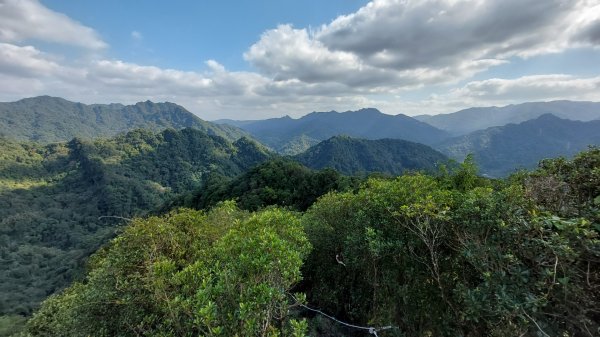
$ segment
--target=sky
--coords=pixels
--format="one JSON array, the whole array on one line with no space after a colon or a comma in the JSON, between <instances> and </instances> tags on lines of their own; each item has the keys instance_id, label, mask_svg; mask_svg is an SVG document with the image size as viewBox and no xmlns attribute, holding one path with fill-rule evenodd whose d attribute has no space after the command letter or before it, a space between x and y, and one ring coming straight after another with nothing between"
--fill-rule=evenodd
<instances>
[{"instance_id":1,"label":"sky","mask_svg":"<svg viewBox=\"0 0 600 337\"><path fill-rule=\"evenodd\" d=\"M49 95L85 103L133 103L146 100L177 103L204 119L260 119L287 115L298 117L314 111L344 111L373 106L385 113L414 115L448 113L475 106L499 106L531 101L572 100L600 101L600 0L301 0L255 0L251 1L211 0L200 1L46 0L0 0L0 101L15 101L30 96Z\"/></svg>"}]
</instances>

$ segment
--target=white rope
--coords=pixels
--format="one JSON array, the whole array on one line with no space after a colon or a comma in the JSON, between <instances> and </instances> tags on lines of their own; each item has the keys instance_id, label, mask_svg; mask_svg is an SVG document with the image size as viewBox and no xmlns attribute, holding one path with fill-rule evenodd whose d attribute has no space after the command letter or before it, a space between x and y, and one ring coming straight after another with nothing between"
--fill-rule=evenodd
<instances>
[{"instance_id":1,"label":"white rope","mask_svg":"<svg viewBox=\"0 0 600 337\"><path fill-rule=\"evenodd\" d=\"M132 219L124 217L118 216L102 216L98 217L98 220L100 220L104 218L113 218L120 219L128 221L133 221Z\"/></svg>"},{"instance_id":2,"label":"white rope","mask_svg":"<svg viewBox=\"0 0 600 337\"><path fill-rule=\"evenodd\" d=\"M299 302L296 298L292 296L298 305L306 309L320 314L342 325L352 328L358 329L365 330L369 332L369 334L376 336L374 337L379 337L377 333L379 331L387 330L397 328L393 326L373 327L368 327L360 326L344 322L339 320L334 317L327 314L321 311L307 306Z\"/></svg>"}]
</instances>

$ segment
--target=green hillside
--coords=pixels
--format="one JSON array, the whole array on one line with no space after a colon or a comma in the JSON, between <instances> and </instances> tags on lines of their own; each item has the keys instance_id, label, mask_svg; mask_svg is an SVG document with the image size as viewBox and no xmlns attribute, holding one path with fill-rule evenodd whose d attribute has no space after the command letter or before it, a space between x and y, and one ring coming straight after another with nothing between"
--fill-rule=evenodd
<instances>
[{"instance_id":1,"label":"green hillside","mask_svg":"<svg viewBox=\"0 0 600 337\"><path fill-rule=\"evenodd\" d=\"M178 129L192 127L213 135L217 135L232 141L248 135L241 130L232 126L215 124L204 121L177 104L167 103L140 102L134 105L110 104L96 104L88 105L69 101L61 98L45 96L41 96L17 101L0 103L0 136L21 141L33 141L45 143L67 141L75 137L86 139L92 139L102 137L111 137L134 129L141 128L158 131L168 128Z\"/></svg>"},{"instance_id":2,"label":"green hillside","mask_svg":"<svg viewBox=\"0 0 600 337\"><path fill-rule=\"evenodd\" d=\"M584 336L600 328L597 316L600 305L600 252L598 207L600 203L600 150L593 149L568 160L560 158L543 162L538 170L498 181L480 178L469 160L450 173L437 176L411 174L391 179L370 179L357 190L329 193L320 198L303 214L274 206L251 213L239 209L232 201L221 203L207 212L181 208L163 216L136 219L115 239L92 257L87 276L56 296L48 298L25 327L29 336L318 336Z\"/></svg>"},{"instance_id":3,"label":"green hillside","mask_svg":"<svg viewBox=\"0 0 600 337\"><path fill-rule=\"evenodd\" d=\"M201 209L206 209L217 204L222 201L235 200L240 208L247 210L255 211L270 205L277 205L303 211L315 202L317 198L331 191L346 191L357 187L362 179L344 176L332 169L326 169L319 171L312 170L296 162L285 159L277 158L256 166L235 179L230 179L218 174L211 176L201 188L175 205Z\"/></svg>"},{"instance_id":4,"label":"green hillside","mask_svg":"<svg viewBox=\"0 0 600 337\"><path fill-rule=\"evenodd\" d=\"M344 174L352 175L378 172L391 175L400 175L408 171L419 171L436 172L439 164L444 164L449 160L446 156L425 145L397 139L385 139L375 140L357 139L344 136L336 136L318 144L293 158L308 167L315 169L332 168Z\"/></svg>"},{"instance_id":5,"label":"green hillside","mask_svg":"<svg viewBox=\"0 0 600 337\"><path fill-rule=\"evenodd\" d=\"M0 275L0 314L30 314L40 301L69 284L82 270L85 258L114 236L127 221L123 219L148 214L176 196L199 188L210 173L233 177L268 159L271 155L253 141L243 138L232 144L223 138L194 129L173 130L168 129L160 133L142 130L135 130L115 138L90 141L74 139L67 143L44 145L33 143L17 143L0 137L0 261L3 271Z\"/></svg>"}]
</instances>

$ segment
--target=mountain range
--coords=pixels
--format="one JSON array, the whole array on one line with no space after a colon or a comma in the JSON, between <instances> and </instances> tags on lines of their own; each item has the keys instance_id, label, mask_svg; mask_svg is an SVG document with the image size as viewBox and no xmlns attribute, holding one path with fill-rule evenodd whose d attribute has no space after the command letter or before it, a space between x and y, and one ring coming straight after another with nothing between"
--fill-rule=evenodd
<instances>
[{"instance_id":1,"label":"mountain range","mask_svg":"<svg viewBox=\"0 0 600 337\"><path fill-rule=\"evenodd\" d=\"M292 155L300 153L306 150L311 146L337 135L347 135L353 137L368 139L381 139L385 138L402 139L429 145L437 143L450 137L449 133L405 115L391 115L385 114L374 108L369 108L356 111L337 112L333 111L327 112L314 112L295 120L289 116L257 121L239 121L223 120L215 122L222 123L229 123L242 129L253 135L256 139L280 153Z\"/></svg>"},{"instance_id":2,"label":"mountain range","mask_svg":"<svg viewBox=\"0 0 600 337\"><path fill-rule=\"evenodd\" d=\"M401 140L428 145L453 159L462 160L467 153L473 153L483 173L492 176L502 176L522 167L530 168L543 158L561 155L569 156L590 146L600 144L594 134L600 134L600 129L595 121L600 118L600 103L563 101L526 103L502 107L472 108L449 114L430 116L387 115L373 108L342 112L314 112L297 119L288 116L263 120L236 121L232 120L204 121L182 107L172 103L139 102L133 105L111 104L86 104L71 102L61 98L41 96L8 103L0 103L0 136L17 141L34 141L40 143L67 141L75 137L86 139L106 138L138 128L159 131L169 128L178 129L189 127L222 137L231 142L243 137L256 139L269 148L283 155L296 155L295 159L312 168L333 167L346 174L367 173L376 170L390 174L398 174L407 169L413 169L407 162L416 152L419 169L431 169L432 162L423 158L434 158L431 148L407 151L407 145L393 140ZM378 142L367 142L381 139L387 140Z\"/></svg>"},{"instance_id":3,"label":"mountain range","mask_svg":"<svg viewBox=\"0 0 600 337\"><path fill-rule=\"evenodd\" d=\"M96 104L88 105L69 101L62 98L46 96L27 98L14 102L0 102L0 136L22 141L33 141L45 143L66 141L76 137L91 139L102 137L109 137L138 128L143 128L155 131L159 131L169 128L179 129L190 127L205 131L209 134L221 136L230 141L234 141L248 134L235 127L216 124L205 121L175 103L155 103L148 101L132 105L112 104Z\"/></svg>"},{"instance_id":4,"label":"mountain range","mask_svg":"<svg viewBox=\"0 0 600 337\"><path fill-rule=\"evenodd\" d=\"M478 131L449 140L437 146L442 152L455 159L462 160L470 152L483 173L496 177L504 176L520 168L532 169L542 159L560 156L571 156L583 150L588 146L600 144L600 120L585 122L562 119L551 114L545 114L533 119L517 124L510 124Z\"/></svg>"},{"instance_id":5,"label":"mountain range","mask_svg":"<svg viewBox=\"0 0 600 337\"><path fill-rule=\"evenodd\" d=\"M464 135L476 131L496 126L502 126L511 123L518 123L533 119L545 114L552 114L558 117L565 119L584 121L588 121L600 119L600 103L594 102L553 101L551 102L532 102L502 107L479 107L471 108L448 114L430 115L421 115L414 118L427 123L435 127L446 131L455 136Z\"/></svg>"},{"instance_id":6,"label":"mountain range","mask_svg":"<svg viewBox=\"0 0 600 337\"><path fill-rule=\"evenodd\" d=\"M313 113L298 119L287 117L258 121L242 121L222 120L217 122L230 124L244 129L265 144L281 153L297 155L296 159L311 167L318 168L327 166L339 169L346 173L354 173L367 168L356 153L362 145L354 140L352 146L340 144L341 138L328 143L318 144L323 139L342 134L371 140L385 138L408 140L426 144L460 162L469 153L473 153L482 173L496 177L503 176L519 168L532 168L541 159L558 156L570 156L590 145L599 145L600 141L596 135L600 133L600 103L588 102L555 101L526 103L502 107L472 108L449 114L431 116L423 115L414 117L385 115L374 109L363 109L358 111L339 113L333 112ZM371 150L367 151L371 156L369 161L376 162L379 169L390 166L382 162L388 154ZM342 155L333 155L333 151L324 150L335 143ZM319 161L329 163L316 165L316 159L306 160L318 157Z\"/></svg>"},{"instance_id":7,"label":"mountain range","mask_svg":"<svg viewBox=\"0 0 600 337\"><path fill-rule=\"evenodd\" d=\"M82 104L43 95L10 103L0 103L0 264L5 268L0 275L0 326L3 315L18 317L30 315L41 300L63 288L81 275L85 261L90 254L110 240L130 218L166 212L179 206L205 208L234 198L243 209L257 210L272 204L304 211L323 195L332 191L354 191L360 186L364 176L374 172L397 176L408 171L434 172L450 158L462 160L471 152L484 175L503 177L519 168L531 168L541 159L558 156L570 156L590 145L600 145L600 121L596 117L595 103L568 102L533 103L489 110L466 110L442 117L419 120L403 115L386 115L375 109L342 112L315 112L298 119L287 117L258 121L220 121L220 125L202 120L180 106L172 103L141 102L133 105L111 104ZM582 119L578 121L561 118L556 115ZM522 115L516 112L518 107L526 107ZM438 124L440 120L447 120L449 126ZM491 123L502 123L498 126L483 127ZM476 130L461 135L468 128ZM553 113L539 114L550 109Z\"/></svg>"}]
</instances>

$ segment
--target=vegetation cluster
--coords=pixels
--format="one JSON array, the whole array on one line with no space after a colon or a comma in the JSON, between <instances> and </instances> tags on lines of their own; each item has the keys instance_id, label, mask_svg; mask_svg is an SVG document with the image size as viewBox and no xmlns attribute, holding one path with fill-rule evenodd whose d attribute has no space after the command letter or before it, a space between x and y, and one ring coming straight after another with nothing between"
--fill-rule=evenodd
<instances>
[{"instance_id":1,"label":"vegetation cluster","mask_svg":"<svg viewBox=\"0 0 600 337\"><path fill-rule=\"evenodd\" d=\"M244 190L251 194L256 190L226 188L210 202L194 204L198 207L210 206L221 196L223 200L207 210L181 208L164 215L135 219L121 234L92 256L86 277L46 300L28 323L21 336L245 336L366 335L369 331L347 328L305 307L315 308L345 322L375 329L379 336L595 336L600 330L600 220L600 148L591 148L570 160L562 158L546 160L533 172L521 172L501 181L479 177L471 156L457 168L441 169L436 175L413 173L394 178L371 177L358 187L325 194L303 212L296 211L292 205L271 206L268 197L244 207L258 210L249 213L226 199L237 198L243 204ZM276 161L242 177L256 181L258 175L278 174L268 166L287 167Z\"/></svg>"}]
</instances>

